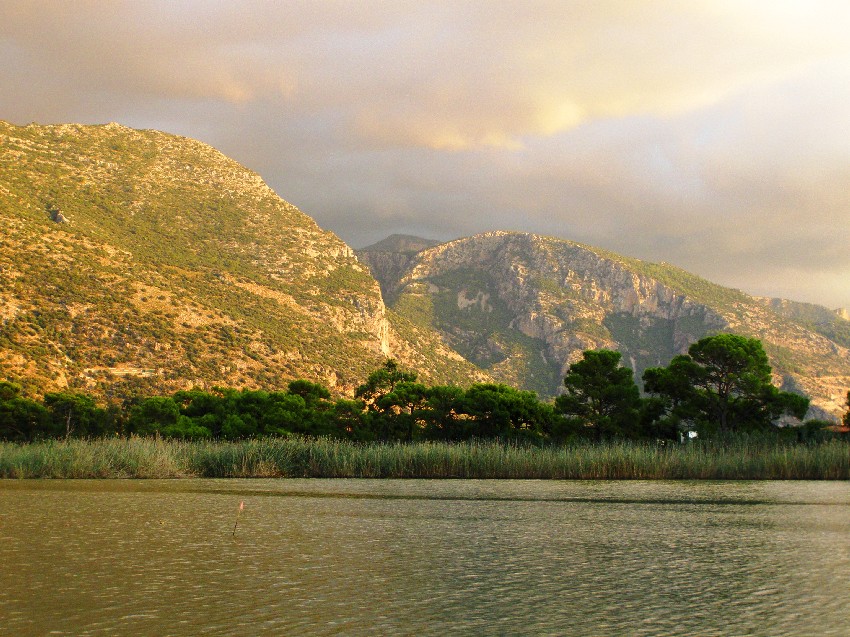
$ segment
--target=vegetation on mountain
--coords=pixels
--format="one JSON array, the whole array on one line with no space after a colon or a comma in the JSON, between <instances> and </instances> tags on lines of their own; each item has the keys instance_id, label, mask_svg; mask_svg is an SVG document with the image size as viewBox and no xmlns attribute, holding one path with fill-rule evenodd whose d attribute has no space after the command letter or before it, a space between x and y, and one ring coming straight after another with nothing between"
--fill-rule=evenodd
<instances>
[{"instance_id":1,"label":"vegetation on mountain","mask_svg":"<svg viewBox=\"0 0 850 637\"><path fill-rule=\"evenodd\" d=\"M136 131L114 124L102 126L14 126L0 121L0 207L4 228L0 236L0 370L34 396L52 392L85 392L119 405L138 397L190 388L224 386L283 389L288 381L302 377L329 386L336 395L350 394L365 375L391 352L401 360L422 360L418 342L430 347L422 374L443 382L487 376L425 335L410 343L393 328L394 317L387 316L377 284L349 247L274 193L260 177L200 142L154 131Z\"/></svg>"},{"instance_id":2,"label":"vegetation on mountain","mask_svg":"<svg viewBox=\"0 0 850 637\"><path fill-rule=\"evenodd\" d=\"M62 435L112 431L150 396L170 397L178 408L165 400L137 412L134 422L155 421L175 432L189 431L176 392L263 391L276 395L275 409L298 414L298 395L287 385L298 378L328 390L323 424L333 417L361 435L390 436L362 424L355 390L388 355L418 372L419 379L375 404L376 410L410 417L399 431L411 438L411 422L431 420L434 437L465 435L467 422L445 405L478 384L480 394L506 402L489 421L508 431L542 428L549 414L521 416L523 399L510 392L534 392L548 401L565 390L562 380L586 350L616 350L638 379L648 369L666 365L706 335L732 331L761 341L773 369L771 381L779 390L811 396L815 416L840 417L850 376L850 321L819 306L756 298L716 285L667 264L652 264L563 240L527 234L495 232L441 244L399 234L358 253L380 280L380 286L350 248L268 188L260 177L202 143L154 131L135 131L119 126L15 126L0 122L0 199L4 228L0 236L0 375L21 389L3 407L34 428ZM264 431L265 424L249 419L211 426L195 421L192 437L217 436L217 431ZM642 409L641 422L655 422L665 400L659 394Z\"/></svg>"}]
</instances>

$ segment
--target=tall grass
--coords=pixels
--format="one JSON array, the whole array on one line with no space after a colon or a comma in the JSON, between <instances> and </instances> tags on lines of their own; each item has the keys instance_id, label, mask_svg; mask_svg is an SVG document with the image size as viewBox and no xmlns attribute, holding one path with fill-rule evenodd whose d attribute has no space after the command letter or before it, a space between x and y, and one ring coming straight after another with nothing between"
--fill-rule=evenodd
<instances>
[{"instance_id":1,"label":"tall grass","mask_svg":"<svg viewBox=\"0 0 850 637\"><path fill-rule=\"evenodd\" d=\"M185 442L133 437L126 439L47 441L28 444L0 443L0 478L142 478L227 477L434 478L625 479L850 479L850 441L833 440L806 445L744 439L722 442L699 442L682 445L621 442L534 447L488 441L457 443L436 442L365 444L330 439L270 438L232 442Z\"/></svg>"}]
</instances>

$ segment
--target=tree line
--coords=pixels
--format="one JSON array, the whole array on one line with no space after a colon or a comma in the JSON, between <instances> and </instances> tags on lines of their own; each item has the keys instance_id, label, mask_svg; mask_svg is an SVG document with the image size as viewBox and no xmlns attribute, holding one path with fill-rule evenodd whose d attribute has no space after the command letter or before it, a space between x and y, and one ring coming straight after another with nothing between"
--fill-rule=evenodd
<instances>
[{"instance_id":1,"label":"tree line","mask_svg":"<svg viewBox=\"0 0 850 637\"><path fill-rule=\"evenodd\" d=\"M389 359L357 388L353 399L332 399L328 388L308 380L292 380L285 391L222 388L179 391L170 396L139 398L124 406L100 407L90 395L67 392L47 393L41 402L24 397L16 384L0 380L0 439L26 442L43 438L91 437L121 435L153 435L181 439L234 439L295 434L344 438L359 441L467 440L473 438L560 442L576 439L678 439L686 430L705 435L773 430L783 414L803 420L810 404L807 397L777 389L771 382L771 369L760 341L732 334L721 334L701 339L665 366L645 370L642 395L629 368L621 366L621 353L610 350L586 350L580 360L570 365L564 380L564 392L552 402L540 401L535 393L493 383L476 383L465 389L454 385L428 386L418 381L416 373L401 369L395 361ZM800 438L830 423L810 420L804 427L786 428ZM843 419L850 426L850 395L848 391L848 412Z\"/></svg>"}]
</instances>

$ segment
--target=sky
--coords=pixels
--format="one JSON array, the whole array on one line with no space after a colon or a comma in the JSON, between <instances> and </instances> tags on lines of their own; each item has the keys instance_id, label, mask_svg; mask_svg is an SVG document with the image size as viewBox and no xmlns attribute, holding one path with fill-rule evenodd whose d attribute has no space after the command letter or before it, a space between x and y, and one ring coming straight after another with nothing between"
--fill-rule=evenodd
<instances>
[{"instance_id":1,"label":"sky","mask_svg":"<svg viewBox=\"0 0 850 637\"><path fill-rule=\"evenodd\" d=\"M210 144L260 174L277 193L357 249L397 232L444 240L497 229L539 233L594 245L649 261L664 261L748 293L850 308L850 2L806 0L529 0L337 1L187 0L2 0L0 14L0 119L13 123L117 123L193 137Z\"/></svg>"}]
</instances>

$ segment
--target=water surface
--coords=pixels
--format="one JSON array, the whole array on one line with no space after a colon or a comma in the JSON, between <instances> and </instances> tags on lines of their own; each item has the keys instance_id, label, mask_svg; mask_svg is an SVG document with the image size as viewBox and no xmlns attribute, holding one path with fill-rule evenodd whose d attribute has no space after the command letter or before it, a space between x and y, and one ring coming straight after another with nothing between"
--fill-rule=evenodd
<instances>
[{"instance_id":1,"label":"water surface","mask_svg":"<svg viewBox=\"0 0 850 637\"><path fill-rule=\"evenodd\" d=\"M726 482L385 480L192 480L162 481L0 481L0 634L5 635L571 635L847 635L850 618L850 489L846 482Z\"/></svg>"}]
</instances>

